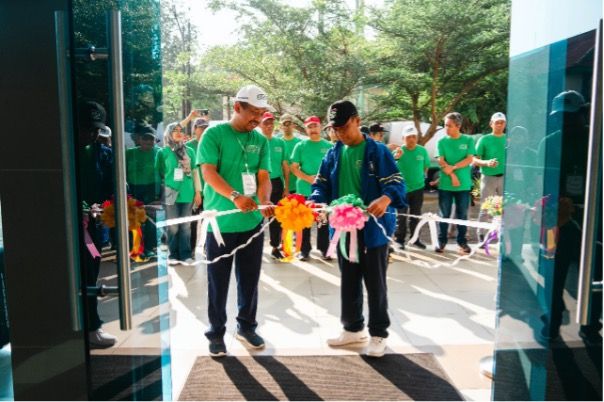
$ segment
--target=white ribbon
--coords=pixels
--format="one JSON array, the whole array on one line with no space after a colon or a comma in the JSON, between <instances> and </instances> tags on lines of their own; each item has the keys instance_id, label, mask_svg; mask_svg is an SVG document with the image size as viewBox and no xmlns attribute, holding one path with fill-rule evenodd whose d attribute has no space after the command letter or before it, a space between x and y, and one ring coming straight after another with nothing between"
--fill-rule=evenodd
<instances>
[{"instance_id":1,"label":"white ribbon","mask_svg":"<svg viewBox=\"0 0 604 402\"><path fill-rule=\"evenodd\" d=\"M205 246L209 227L211 227L214 237L216 241L219 246L224 246L225 244L217 221L218 211L212 210L204 211L200 214L201 223L198 227L198 232L196 249L201 247L202 253L205 257Z\"/></svg>"}]
</instances>

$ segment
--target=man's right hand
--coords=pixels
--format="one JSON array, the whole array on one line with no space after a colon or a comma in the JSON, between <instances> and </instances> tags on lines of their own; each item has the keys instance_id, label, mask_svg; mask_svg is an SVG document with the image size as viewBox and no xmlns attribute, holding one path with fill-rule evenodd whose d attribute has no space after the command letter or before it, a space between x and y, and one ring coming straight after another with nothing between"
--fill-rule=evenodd
<instances>
[{"instance_id":1,"label":"man's right hand","mask_svg":"<svg viewBox=\"0 0 604 402\"><path fill-rule=\"evenodd\" d=\"M257 206L256 202L250 197L241 195L236 198L233 201L236 207L243 212L249 212L257 210Z\"/></svg>"}]
</instances>

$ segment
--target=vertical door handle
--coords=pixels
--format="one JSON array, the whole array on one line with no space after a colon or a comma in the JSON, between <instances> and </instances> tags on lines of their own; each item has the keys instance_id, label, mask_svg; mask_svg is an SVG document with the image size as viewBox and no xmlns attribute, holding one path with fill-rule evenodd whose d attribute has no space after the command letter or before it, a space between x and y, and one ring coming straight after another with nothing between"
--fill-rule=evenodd
<instances>
[{"instance_id":1,"label":"vertical door handle","mask_svg":"<svg viewBox=\"0 0 604 402\"><path fill-rule=\"evenodd\" d=\"M115 171L115 189L116 233L118 240L118 250L117 254L120 324L121 330L130 330L132 326L132 307L131 296L130 263L128 240L128 215L127 192L125 180L126 175L125 146L124 138L125 130L123 85L121 11L112 9L109 13L109 56L112 98L113 132L113 152Z\"/></svg>"},{"instance_id":2,"label":"vertical door handle","mask_svg":"<svg viewBox=\"0 0 604 402\"><path fill-rule=\"evenodd\" d=\"M65 232L66 238L69 294L70 314L73 331L80 331L82 327L81 315L79 299L80 295L79 288L80 284L79 267L78 230L79 230L77 197L75 192L76 186L73 142L71 134L73 130L73 125L70 113L72 109L71 99L70 66L68 62L69 52L68 48L69 39L68 22L64 11L55 11L54 17L55 21L55 37L58 91L58 102L59 108L63 181L65 221Z\"/></svg>"},{"instance_id":3,"label":"vertical door handle","mask_svg":"<svg viewBox=\"0 0 604 402\"><path fill-rule=\"evenodd\" d=\"M596 40L594 56L594 64L590 118L590 125L587 172L581 249L577 309L577 323L584 325L589 324L589 317L590 303L594 286L592 282L593 275L594 251L597 209L598 194L600 190L598 185L601 179L600 165L602 134L602 84L601 80L602 70L602 21L601 18L596 34Z\"/></svg>"}]
</instances>

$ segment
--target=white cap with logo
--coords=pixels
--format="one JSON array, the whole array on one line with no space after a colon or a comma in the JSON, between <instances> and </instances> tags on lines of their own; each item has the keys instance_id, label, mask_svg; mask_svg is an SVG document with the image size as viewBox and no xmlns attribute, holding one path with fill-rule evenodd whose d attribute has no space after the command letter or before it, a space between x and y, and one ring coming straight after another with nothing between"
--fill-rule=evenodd
<instances>
[{"instance_id":1,"label":"white cap with logo","mask_svg":"<svg viewBox=\"0 0 604 402\"><path fill-rule=\"evenodd\" d=\"M241 88L236 95L234 101L245 102L255 107L268 109L269 110L274 110L272 106L267 103L267 96L264 90L254 85L248 85Z\"/></svg>"},{"instance_id":2,"label":"white cap with logo","mask_svg":"<svg viewBox=\"0 0 604 402\"><path fill-rule=\"evenodd\" d=\"M500 120L506 121L506 117L504 113L499 112L495 112L491 117L491 122L502 121Z\"/></svg>"},{"instance_id":3,"label":"white cap with logo","mask_svg":"<svg viewBox=\"0 0 604 402\"><path fill-rule=\"evenodd\" d=\"M414 125L411 125L407 126L403 129L402 136L404 138L408 137L406 136L418 135L418 131Z\"/></svg>"}]
</instances>

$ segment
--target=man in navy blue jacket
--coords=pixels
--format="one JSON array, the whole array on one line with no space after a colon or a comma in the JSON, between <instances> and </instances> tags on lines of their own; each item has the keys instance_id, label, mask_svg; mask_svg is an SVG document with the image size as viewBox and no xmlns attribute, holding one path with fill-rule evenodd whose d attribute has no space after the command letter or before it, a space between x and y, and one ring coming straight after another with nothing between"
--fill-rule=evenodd
<instances>
[{"instance_id":1,"label":"man in navy blue jacket","mask_svg":"<svg viewBox=\"0 0 604 402\"><path fill-rule=\"evenodd\" d=\"M375 217L390 237L394 233L396 221L395 208L406 207L405 188L401 175L389 150L382 144L376 142L360 132L359 126L361 121L355 105L348 101L341 100L334 103L328 109L328 126L333 128L339 141L325 156L312 187L312 193L309 199L318 203L328 203L344 195L353 194L359 196L368 207L367 212ZM367 289L369 309L368 327L371 338L367 352L369 356L380 357L384 355L390 322L388 312L386 274L388 262L388 239L374 219L370 218L363 229L359 231L359 263L352 263L338 251L338 261L341 273L341 321L344 328L339 337L327 340L330 346L340 346L367 341L368 336L364 330L363 303L363 281Z\"/></svg>"}]
</instances>

